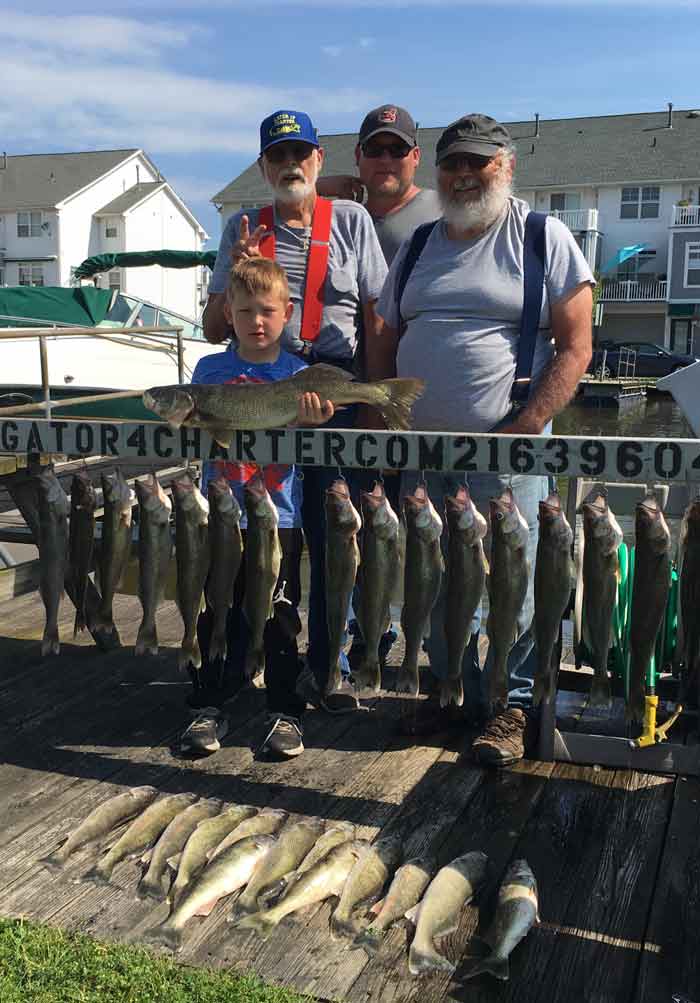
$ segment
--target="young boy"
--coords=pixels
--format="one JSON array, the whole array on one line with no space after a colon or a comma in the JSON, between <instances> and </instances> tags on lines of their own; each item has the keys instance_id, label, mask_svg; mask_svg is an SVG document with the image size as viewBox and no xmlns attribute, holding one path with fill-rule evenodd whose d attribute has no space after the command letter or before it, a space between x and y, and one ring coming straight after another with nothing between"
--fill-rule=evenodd
<instances>
[{"instance_id":1,"label":"young boy","mask_svg":"<svg viewBox=\"0 0 700 1003\"><path fill-rule=\"evenodd\" d=\"M301 515L302 484L293 466L271 465L264 469L265 483L279 514L279 537L283 552L272 617L265 626L265 686L269 716L260 748L263 753L278 758L291 758L303 752L301 717L306 705L294 691L300 668L297 639L302 627L297 609L300 601ZM280 338L293 310L285 271L276 263L263 257L241 260L231 271L224 309L227 322L233 326L237 339L223 352L202 357L192 376L192 383L271 382L286 378L307 367L304 361L280 349ZM220 749L219 740L228 732L228 723L222 704L242 687L248 628L241 609L245 589L245 565L243 561L234 590L234 601L227 620L227 660L210 662L208 656L212 617L208 608L199 616L198 636L203 662L200 670L189 668L194 688L187 701L196 716L181 737L181 751L196 755L208 755ZM244 485L257 469L255 465L210 460L203 465L202 491L206 496L209 480L222 474L229 481L243 512L241 523L245 539ZM332 402L321 402L315 393L306 393L300 402L298 424L320 425L333 416Z\"/></svg>"}]
</instances>

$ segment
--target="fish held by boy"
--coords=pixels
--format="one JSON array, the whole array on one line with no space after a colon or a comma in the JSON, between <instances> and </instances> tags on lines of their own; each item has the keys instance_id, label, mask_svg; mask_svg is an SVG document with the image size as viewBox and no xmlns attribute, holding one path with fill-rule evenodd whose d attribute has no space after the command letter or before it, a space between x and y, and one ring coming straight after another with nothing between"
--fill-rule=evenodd
<instances>
[{"instance_id":1,"label":"fish held by boy","mask_svg":"<svg viewBox=\"0 0 700 1003\"><path fill-rule=\"evenodd\" d=\"M190 384L154 387L143 392L144 405L176 428L184 424L206 428L223 447L229 447L233 430L263 429L284 427L298 419L299 401L307 392L316 393L321 401L331 401L336 408L349 404L364 403L373 407L381 414L389 429L408 429L410 425L410 408L423 391L425 381L415 378L398 378L366 383L355 381L350 374L337 367L321 363L308 367L287 378L270 383L208 384Z\"/></svg>"}]
</instances>

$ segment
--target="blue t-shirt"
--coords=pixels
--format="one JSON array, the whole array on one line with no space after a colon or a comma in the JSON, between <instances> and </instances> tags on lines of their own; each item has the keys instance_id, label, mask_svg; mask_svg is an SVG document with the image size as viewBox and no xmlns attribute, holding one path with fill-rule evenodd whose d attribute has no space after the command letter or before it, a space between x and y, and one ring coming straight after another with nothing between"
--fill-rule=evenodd
<instances>
[{"instance_id":1,"label":"blue t-shirt","mask_svg":"<svg viewBox=\"0 0 700 1003\"><path fill-rule=\"evenodd\" d=\"M214 384L248 382L274 382L291 376L308 366L301 359L282 350L275 363L251 363L240 358L233 343L223 352L203 356L196 365L192 378L192 383ZM280 528L301 528L302 485L294 466L271 464L263 469L266 486L278 511ZM258 465L217 460L204 462L201 491L206 495L209 481L220 474L228 480L243 512L241 524L244 528L246 524L244 497L244 485L256 471Z\"/></svg>"}]
</instances>

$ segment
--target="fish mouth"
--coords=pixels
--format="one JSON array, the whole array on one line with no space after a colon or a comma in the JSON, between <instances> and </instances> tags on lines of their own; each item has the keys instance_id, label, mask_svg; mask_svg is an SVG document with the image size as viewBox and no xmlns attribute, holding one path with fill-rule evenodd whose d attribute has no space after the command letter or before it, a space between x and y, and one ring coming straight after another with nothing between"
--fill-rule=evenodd
<instances>
[{"instance_id":1,"label":"fish mouth","mask_svg":"<svg viewBox=\"0 0 700 1003\"><path fill-rule=\"evenodd\" d=\"M158 403L149 390L145 390L142 396L143 403L146 408L158 414Z\"/></svg>"},{"instance_id":2,"label":"fish mouth","mask_svg":"<svg viewBox=\"0 0 700 1003\"><path fill-rule=\"evenodd\" d=\"M263 476L261 470L257 469L256 471L244 485L244 490L258 498L263 497L267 491Z\"/></svg>"},{"instance_id":3,"label":"fish mouth","mask_svg":"<svg viewBox=\"0 0 700 1003\"><path fill-rule=\"evenodd\" d=\"M350 494L349 489L346 481L338 479L327 489L327 494L344 501L350 498ZM370 491L370 497L372 494Z\"/></svg>"}]
</instances>

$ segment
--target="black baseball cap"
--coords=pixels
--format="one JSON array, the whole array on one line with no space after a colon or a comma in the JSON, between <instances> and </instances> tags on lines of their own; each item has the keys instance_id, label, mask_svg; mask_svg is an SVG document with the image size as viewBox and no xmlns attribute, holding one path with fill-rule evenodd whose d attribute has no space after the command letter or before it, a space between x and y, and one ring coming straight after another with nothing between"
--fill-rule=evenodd
<instances>
[{"instance_id":1,"label":"black baseball cap","mask_svg":"<svg viewBox=\"0 0 700 1003\"><path fill-rule=\"evenodd\" d=\"M478 114L471 114L462 117L448 126L441 135L436 147L436 165L449 155L460 153L471 153L490 157L495 155L512 141L510 135L504 126L489 116Z\"/></svg>"},{"instance_id":2,"label":"black baseball cap","mask_svg":"<svg viewBox=\"0 0 700 1003\"><path fill-rule=\"evenodd\" d=\"M377 134L387 132L397 136L413 147L417 146L416 125L409 112L398 106L387 104L379 107L369 112L363 121L359 133L359 144L361 145Z\"/></svg>"}]
</instances>

